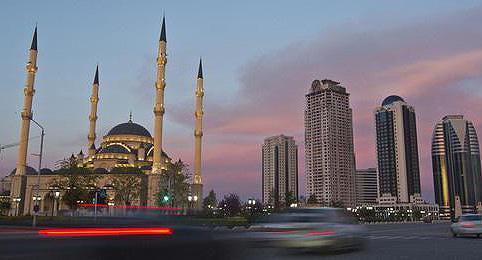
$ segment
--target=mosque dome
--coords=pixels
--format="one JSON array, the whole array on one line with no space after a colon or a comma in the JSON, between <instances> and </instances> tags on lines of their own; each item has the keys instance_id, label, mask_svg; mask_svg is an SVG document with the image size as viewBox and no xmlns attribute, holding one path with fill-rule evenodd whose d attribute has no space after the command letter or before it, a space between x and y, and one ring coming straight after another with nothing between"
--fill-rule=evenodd
<instances>
[{"instance_id":1,"label":"mosque dome","mask_svg":"<svg viewBox=\"0 0 482 260\"><path fill-rule=\"evenodd\" d=\"M99 152L102 153L116 153L129 154L130 152L128 149L121 145L115 144L113 145L111 145L104 148L101 148Z\"/></svg>"},{"instance_id":2,"label":"mosque dome","mask_svg":"<svg viewBox=\"0 0 482 260\"><path fill-rule=\"evenodd\" d=\"M383 106L389 105L393 103L398 101L405 102L400 96L392 95L390 96L389 96L383 100L382 105Z\"/></svg>"},{"instance_id":3,"label":"mosque dome","mask_svg":"<svg viewBox=\"0 0 482 260\"><path fill-rule=\"evenodd\" d=\"M47 168L43 168L40 170L40 174L43 175L51 175L55 174L51 169Z\"/></svg>"},{"instance_id":4,"label":"mosque dome","mask_svg":"<svg viewBox=\"0 0 482 260\"><path fill-rule=\"evenodd\" d=\"M139 136L152 137L148 130L142 126L129 120L127 123L123 123L119 124L111 129L108 133L107 135L135 135Z\"/></svg>"},{"instance_id":5,"label":"mosque dome","mask_svg":"<svg viewBox=\"0 0 482 260\"><path fill-rule=\"evenodd\" d=\"M33 168L29 166L26 166L26 175L35 175L37 174L37 170L36 170ZM16 168L12 170L10 174L11 175L15 175L16 169Z\"/></svg>"}]
</instances>

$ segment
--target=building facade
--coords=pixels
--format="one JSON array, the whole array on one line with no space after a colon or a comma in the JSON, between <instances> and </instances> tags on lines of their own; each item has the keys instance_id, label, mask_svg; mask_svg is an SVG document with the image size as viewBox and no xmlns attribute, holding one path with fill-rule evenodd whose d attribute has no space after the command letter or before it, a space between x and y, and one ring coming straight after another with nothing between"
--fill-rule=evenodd
<instances>
[{"instance_id":1,"label":"building facade","mask_svg":"<svg viewBox=\"0 0 482 260\"><path fill-rule=\"evenodd\" d=\"M421 195L418 150L416 122L415 109L409 105L399 96L389 96L383 100L382 105L375 110L376 136L379 186L379 194L380 200L394 200L399 203L413 202L415 200L419 199Z\"/></svg>"},{"instance_id":2,"label":"building facade","mask_svg":"<svg viewBox=\"0 0 482 260\"><path fill-rule=\"evenodd\" d=\"M355 180L356 202L356 206L377 204L378 191L377 168L369 168L367 169L357 169L355 175Z\"/></svg>"},{"instance_id":3,"label":"building facade","mask_svg":"<svg viewBox=\"0 0 482 260\"><path fill-rule=\"evenodd\" d=\"M293 137L283 135L279 135L266 138L262 147L262 200L263 204L278 207L285 207L289 199L297 201L298 197L298 148Z\"/></svg>"},{"instance_id":4,"label":"building facade","mask_svg":"<svg viewBox=\"0 0 482 260\"><path fill-rule=\"evenodd\" d=\"M458 207L461 207L462 213L475 212L478 203L482 202L480 152L478 138L473 123L467 120L461 115L448 115L435 125L432 140L432 159L435 199L440 207L440 213L441 217L448 218L454 215Z\"/></svg>"},{"instance_id":5,"label":"building facade","mask_svg":"<svg viewBox=\"0 0 482 260\"><path fill-rule=\"evenodd\" d=\"M327 79L322 80L314 80L308 94L305 95L306 99L305 116L305 135L306 189L306 196L315 196L318 203L325 206L334 205L353 206L355 203L355 190L354 185L355 163L354 156L352 110L349 103L349 94L346 90L340 83Z\"/></svg>"}]
</instances>

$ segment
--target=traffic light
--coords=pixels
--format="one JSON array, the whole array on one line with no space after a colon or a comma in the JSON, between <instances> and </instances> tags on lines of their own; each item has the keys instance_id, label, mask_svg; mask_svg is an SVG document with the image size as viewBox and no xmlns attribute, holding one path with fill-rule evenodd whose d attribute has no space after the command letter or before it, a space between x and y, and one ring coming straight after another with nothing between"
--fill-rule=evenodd
<instances>
[{"instance_id":1,"label":"traffic light","mask_svg":"<svg viewBox=\"0 0 482 260\"><path fill-rule=\"evenodd\" d=\"M166 204L169 200L169 196L168 195L164 195L163 198L163 200Z\"/></svg>"}]
</instances>

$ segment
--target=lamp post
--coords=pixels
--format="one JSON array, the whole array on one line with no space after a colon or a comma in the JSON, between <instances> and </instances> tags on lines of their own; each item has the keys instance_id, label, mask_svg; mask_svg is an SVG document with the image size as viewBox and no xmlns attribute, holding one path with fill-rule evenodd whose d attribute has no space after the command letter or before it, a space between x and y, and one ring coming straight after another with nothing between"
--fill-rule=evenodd
<instances>
[{"instance_id":1,"label":"lamp post","mask_svg":"<svg viewBox=\"0 0 482 260\"><path fill-rule=\"evenodd\" d=\"M40 184L40 174L42 162L43 150L44 135L45 135L44 127L42 126L36 121L31 117L29 119L36 125L41 129L40 151L38 155L39 159L37 177L36 196L39 196ZM32 225L34 228L36 225L37 217L39 209L39 200L36 200L35 202L33 218Z\"/></svg>"},{"instance_id":2,"label":"lamp post","mask_svg":"<svg viewBox=\"0 0 482 260\"><path fill-rule=\"evenodd\" d=\"M33 199L34 203L34 208L33 221L32 226L35 227L36 227L36 216L40 206L39 206L41 199L42 198L38 195L34 195L32 199Z\"/></svg>"},{"instance_id":3,"label":"lamp post","mask_svg":"<svg viewBox=\"0 0 482 260\"><path fill-rule=\"evenodd\" d=\"M113 207L115 205L114 201L114 197L113 193L114 189L114 185L110 183L103 185L103 189L105 190L105 193L107 201L108 209L108 214L111 215L112 215Z\"/></svg>"},{"instance_id":4,"label":"lamp post","mask_svg":"<svg viewBox=\"0 0 482 260\"><path fill-rule=\"evenodd\" d=\"M12 201L14 201L16 206L15 211L15 216L19 215L18 214L19 204L21 200L21 198L17 197L12 199L14 200Z\"/></svg>"},{"instance_id":5,"label":"lamp post","mask_svg":"<svg viewBox=\"0 0 482 260\"><path fill-rule=\"evenodd\" d=\"M195 203L196 203L198 199L198 196L196 195L188 195L188 199L187 197L189 203L188 204L188 208L191 209L194 202Z\"/></svg>"},{"instance_id":6,"label":"lamp post","mask_svg":"<svg viewBox=\"0 0 482 260\"><path fill-rule=\"evenodd\" d=\"M57 202L57 200L60 195L59 187L57 186L52 186L48 189L52 191L51 192L53 199L52 214L51 214L52 216L56 215L56 210L55 210Z\"/></svg>"},{"instance_id":7,"label":"lamp post","mask_svg":"<svg viewBox=\"0 0 482 260\"><path fill-rule=\"evenodd\" d=\"M98 197L99 189L96 188L95 191L95 197L94 212L94 220L96 223L97 219L97 209Z\"/></svg>"},{"instance_id":8,"label":"lamp post","mask_svg":"<svg viewBox=\"0 0 482 260\"><path fill-rule=\"evenodd\" d=\"M60 192L61 191L58 190L54 191L54 198L55 196L54 205L54 215L57 216L58 214L58 204L59 206L58 201L60 196Z\"/></svg>"},{"instance_id":9,"label":"lamp post","mask_svg":"<svg viewBox=\"0 0 482 260\"><path fill-rule=\"evenodd\" d=\"M98 188L95 186L89 186L88 188L89 190L93 190L94 192L94 202L93 200L94 208L94 220L96 223L97 217L97 208L98 198L99 188Z\"/></svg>"},{"instance_id":10,"label":"lamp post","mask_svg":"<svg viewBox=\"0 0 482 260\"><path fill-rule=\"evenodd\" d=\"M254 207L256 203L256 201L254 199L250 198L249 198L247 202L249 211L251 216L252 212L252 210Z\"/></svg>"}]
</instances>

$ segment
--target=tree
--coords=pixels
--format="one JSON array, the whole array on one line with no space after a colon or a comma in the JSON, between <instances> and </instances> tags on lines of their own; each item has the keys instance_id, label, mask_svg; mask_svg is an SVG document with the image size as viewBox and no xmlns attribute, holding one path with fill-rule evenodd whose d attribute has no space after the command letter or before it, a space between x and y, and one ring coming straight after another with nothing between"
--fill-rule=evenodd
<instances>
[{"instance_id":1,"label":"tree","mask_svg":"<svg viewBox=\"0 0 482 260\"><path fill-rule=\"evenodd\" d=\"M307 204L309 205L313 205L318 204L318 202L316 196L314 194L310 194L307 200Z\"/></svg>"},{"instance_id":2,"label":"tree","mask_svg":"<svg viewBox=\"0 0 482 260\"><path fill-rule=\"evenodd\" d=\"M163 174L161 181L161 185L160 190L162 191L158 193L158 203L161 205L169 205L175 207L181 207L186 205L189 192L191 175L189 171L188 165L179 159L178 161L169 165L167 169L166 174ZM168 202L164 201L165 195L169 198Z\"/></svg>"},{"instance_id":3,"label":"tree","mask_svg":"<svg viewBox=\"0 0 482 260\"><path fill-rule=\"evenodd\" d=\"M115 190L114 200L117 205L124 205L128 206L132 205L135 200L139 199L140 193L141 180L139 175L135 174L129 174L123 173L125 174L117 174L110 177L110 179L114 192Z\"/></svg>"},{"instance_id":4,"label":"tree","mask_svg":"<svg viewBox=\"0 0 482 260\"><path fill-rule=\"evenodd\" d=\"M218 208L220 208L223 215L225 216L232 217L238 215L241 211L241 203L238 195L234 193L230 193L229 195L225 195L223 199L219 204Z\"/></svg>"},{"instance_id":5,"label":"tree","mask_svg":"<svg viewBox=\"0 0 482 260\"><path fill-rule=\"evenodd\" d=\"M217 203L216 195L214 191L212 189L206 197L205 197L203 201L203 209L206 214L211 215L212 215L214 207L216 207Z\"/></svg>"},{"instance_id":6,"label":"tree","mask_svg":"<svg viewBox=\"0 0 482 260\"><path fill-rule=\"evenodd\" d=\"M9 201L0 201L0 215L7 215L9 210L10 210L11 206L11 202Z\"/></svg>"},{"instance_id":7,"label":"tree","mask_svg":"<svg viewBox=\"0 0 482 260\"><path fill-rule=\"evenodd\" d=\"M78 167L77 160L73 155L68 159L64 159L57 163L59 169L55 170L60 176L52 181L49 185L58 187L60 189L65 191L62 197L62 201L73 210L77 209L79 203L87 203L92 197L92 188L94 188L99 176L92 174L90 170L82 167Z\"/></svg>"},{"instance_id":8,"label":"tree","mask_svg":"<svg viewBox=\"0 0 482 260\"><path fill-rule=\"evenodd\" d=\"M293 192L291 191L287 191L285 194L285 206L290 208L291 204L297 203L297 198L295 197Z\"/></svg>"},{"instance_id":9,"label":"tree","mask_svg":"<svg viewBox=\"0 0 482 260\"><path fill-rule=\"evenodd\" d=\"M247 219L248 223L250 223L254 222L255 219L260 216L263 215L263 208L262 203L259 202L261 201L255 200L252 201L254 202L248 203L249 201L244 204L243 211L243 216Z\"/></svg>"}]
</instances>

